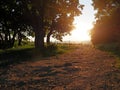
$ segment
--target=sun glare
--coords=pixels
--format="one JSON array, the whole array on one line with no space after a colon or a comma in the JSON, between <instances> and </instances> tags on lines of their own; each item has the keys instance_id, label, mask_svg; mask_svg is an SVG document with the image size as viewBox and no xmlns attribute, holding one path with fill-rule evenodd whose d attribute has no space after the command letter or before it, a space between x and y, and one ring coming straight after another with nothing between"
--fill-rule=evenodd
<instances>
[{"instance_id":1,"label":"sun glare","mask_svg":"<svg viewBox=\"0 0 120 90\"><path fill-rule=\"evenodd\" d=\"M83 22L79 20L76 20L74 21L75 29L71 31L71 35L69 36L65 36L67 37L63 40L68 41L70 41L73 42L71 41L76 42L89 41L91 40L90 33L89 35L91 28L92 30L93 26L91 23L85 22L83 20Z\"/></svg>"},{"instance_id":2,"label":"sun glare","mask_svg":"<svg viewBox=\"0 0 120 90\"><path fill-rule=\"evenodd\" d=\"M85 4L85 6L82 11L82 14L79 16L75 17L75 19L73 23L75 25L75 29L71 31L71 35L70 36L68 35L65 37L64 37L63 41L66 41L73 42L71 41L75 42L79 42L77 43L84 41L90 41L91 39L90 34L89 34L91 29L93 28L93 23L95 20L95 15L94 17L95 13L94 9L92 5L92 0L80 0L80 4L81 2L84 6Z\"/></svg>"},{"instance_id":3,"label":"sun glare","mask_svg":"<svg viewBox=\"0 0 120 90\"><path fill-rule=\"evenodd\" d=\"M75 21L75 29L71 32L72 38L74 41L90 41L90 39L91 39L89 34L90 30L90 29L94 26L89 23L85 22Z\"/></svg>"},{"instance_id":4,"label":"sun glare","mask_svg":"<svg viewBox=\"0 0 120 90\"><path fill-rule=\"evenodd\" d=\"M76 22L75 28L71 33L74 39L74 40L79 41L86 41L90 40L90 35L89 34L90 30L93 26L88 23L82 22Z\"/></svg>"}]
</instances>

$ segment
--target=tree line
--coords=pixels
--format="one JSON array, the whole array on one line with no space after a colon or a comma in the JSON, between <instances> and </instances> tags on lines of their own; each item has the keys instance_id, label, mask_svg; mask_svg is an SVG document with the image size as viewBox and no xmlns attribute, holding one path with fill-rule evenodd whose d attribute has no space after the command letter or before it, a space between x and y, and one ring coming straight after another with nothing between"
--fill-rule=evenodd
<instances>
[{"instance_id":1,"label":"tree line","mask_svg":"<svg viewBox=\"0 0 120 90\"><path fill-rule=\"evenodd\" d=\"M115 42L120 43L120 19L119 21L120 15L120 0L93 0L93 5L94 9L98 12L95 14L96 18L96 22L94 22L94 28L92 30L91 35L91 39L94 45L95 44L100 44L111 43Z\"/></svg>"},{"instance_id":2,"label":"tree line","mask_svg":"<svg viewBox=\"0 0 120 90\"><path fill-rule=\"evenodd\" d=\"M70 31L74 28L73 23L74 18L75 16L79 16L81 13L82 8L83 10L83 4L82 6L79 2L79 0L0 0L0 49L11 48L14 46L15 41L17 41L19 46L20 45L22 40L27 38L27 36L34 36L35 38L35 48L44 48L45 44L44 43L44 39L46 36L47 40L46 42L49 44L50 42L50 38L51 36L56 39L62 41L62 37L70 33Z\"/></svg>"}]
</instances>

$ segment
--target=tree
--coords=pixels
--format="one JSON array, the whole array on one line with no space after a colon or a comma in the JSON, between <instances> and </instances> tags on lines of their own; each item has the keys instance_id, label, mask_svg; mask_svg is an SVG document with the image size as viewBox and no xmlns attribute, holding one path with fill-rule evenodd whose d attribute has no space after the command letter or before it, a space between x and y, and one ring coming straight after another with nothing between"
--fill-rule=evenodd
<instances>
[{"instance_id":1,"label":"tree","mask_svg":"<svg viewBox=\"0 0 120 90\"><path fill-rule=\"evenodd\" d=\"M30 1L21 1L24 3L22 3L24 8L26 8L26 10L24 10L24 15L26 15L25 19L26 17L30 23L30 24L33 28L35 33L35 47L38 48L44 48L44 37L47 36L47 42L51 41L50 40L50 37L53 33L54 35L52 36L56 36L57 39L58 35L60 38L62 35L66 35L63 33L70 31L69 29L71 24L71 22L70 22L66 24L65 20L70 21L66 18L71 17L68 19L71 19L73 21L72 17L73 18L81 13L80 12L80 11L83 6L80 6L79 1L80 0L46 0L48 1L44 0L40 0L42 1L36 0L37 1L33 0L28 0ZM60 27L63 23L67 26L64 26L69 28L66 28L66 30ZM60 21L61 19L62 21L62 22ZM25 4L26 2L26 6ZM64 19L64 23L63 21ZM24 7L25 6L27 7Z\"/></svg>"},{"instance_id":2,"label":"tree","mask_svg":"<svg viewBox=\"0 0 120 90\"><path fill-rule=\"evenodd\" d=\"M23 22L21 18L23 14L23 10L21 8L20 2L19 2L15 0L8 0L10 1L4 0L6 1L1 0L0 3L0 27L1 27L0 30L0 46L1 46L0 48L4 49L6 48L10 48L14 46L15 38L17 41L17 35L19 38L18 37L19 45L21 44L21 41L23 37L20 36L23 36L22 33L26 33L27 31L27 34L29 30L29 32L32 30L27 29L28 25L27 24Z\"/></svg>"},{"instance_id":3,"label":"tree","mask_svg":"<svg viewBox=\"0 0 120 90\"><path fill-rule=\"evenodd\" d=\"M48 39L51 35L51 34L55 34L53 36L57 38L57 39L61 39L57 37L59 37L64 36L66 32L68 33L72 24L71 24L73 20L74 16L76 16L80 14L80 11L82 7L81 5L80 7L79 0L13 0L5 1L1 0L0 3L0 8L2 12L1 13L5 15L2 15L0 22L3 25L1 26L7 28L7 26L11 26L9 28L4 31L11 31L15 33L16 34L12 36L15 36L15 38L17 34L20 38L19 39L20 42L21 38L21 32L24 31L24 32L27 31L23 26L28 26L32 27L33 31L35 34L35 47L40 49L44 48L44 37L45 37L47 33L48 35L47 34ZM1 32L5 34L6 34L6 37L8 37L7 34L5 32ZM0 37L4 35L0 34ZM3 24L6 22L7 22L7 24ZM62 27L64 24L64 28ZM2 27L2 31L4 30ZM50 41L49 38L48 41ZM5 18L8 17L7 19ZM72 20L69 20L70 19ZM1 39L2 41L2 38Z\"/></svg>"},{"instance_id":4,"label":"tree","mask_svg":"<svg viewBox=\"0 0 120 90\"><path fill-rule=\"evenodd\" d=\"M1 43L0 42L1 46L0 48L8 48L13 46L14 44L16 33L15 27L16 27L18 26L14 23L16 23L16 19L14 17L14 9L11 7L14 7L15 3L11 0L9 1L0 1L0 14L1 12L0 17L0 21L1 27L0 31Z\"/></svg>"},{"instance_id":5,"label":"tree","mask_svg":"<svg viewBox=\"0 0 120 90\"><path fill-rule=\"evenodd\" d=\"M71 29L72 31L74 27L73 23L74 17L80 15L81 13L82 8L83 10L83 5L80 5L78 1L79 0L76 0L72 1L65 1L60 3L62 4L58 5L57 6L57 7L53 9L57 9L52 11L54 11L54 15L51 16L55 16L50 20L50 28L48 29L47 38L47 43L50 43L50 37L52 34L52 37L57 39L61 41L62 41L62 37L70 33Z\"/></svg>"},{"instance_id":6,"label":"tree","mask_svg":"<svg viewBox=\"0 0 120 90\"><path fill-rule=\"evenodd\" d=\"M93 0L93 5L96 10L97 10L96 17L96 21L94 27L92 31L92 36L91 34L92 40L92 42L95 44L104 43L119 42L120 40L117 38L120 38L120 23L119 19L120 13L120 1L118 0Z\"/></svg>"},{"instance_id":7,"label":"tree","mask_svg":"<svg viewBox=\"0 0 120 90\"><path fill-rule=\"evenodd\" d=\"M73 23L74 17L70 16L66 16L68 15L64 16L65 17L62 16L56 20L52 22L49 32L47 35L47 41L48 45L50 42L50 37L52 34L52 37L58 40L62 41L62 37L70 33L71 29L72 31L74 27Z\"/></svg>"}]
</instances>

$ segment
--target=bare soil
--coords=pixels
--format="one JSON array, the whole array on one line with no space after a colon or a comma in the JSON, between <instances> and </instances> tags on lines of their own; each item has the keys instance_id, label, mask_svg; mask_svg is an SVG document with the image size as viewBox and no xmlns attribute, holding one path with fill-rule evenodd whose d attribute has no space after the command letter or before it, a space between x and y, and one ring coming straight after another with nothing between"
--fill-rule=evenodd
<instances>
[{"instance_id":1,"label":"bare soil","mask_svg":"<svg viewBox=\"0 0 120 90\"><path fill-rule=\"evenodd\" d=\"M120 71L119 69L115 67L116 61L115 57L111 55L110 55L106 52L101 51L96 49L89 45L80 45L76 50L72 51L71 52L56 56L47 58L45 58L35 61L29 61L23 62L19 64L11 65L5 68L1 68L0 71L0 90L120 90Z\"/></svg>"}]
</instances>

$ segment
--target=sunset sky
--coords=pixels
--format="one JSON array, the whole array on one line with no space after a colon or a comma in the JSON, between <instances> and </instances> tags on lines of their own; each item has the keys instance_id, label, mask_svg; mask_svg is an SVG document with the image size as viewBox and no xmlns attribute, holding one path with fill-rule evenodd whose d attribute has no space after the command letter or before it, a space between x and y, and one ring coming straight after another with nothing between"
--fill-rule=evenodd
<instances>
[{"instance_id":1,"label":"sunset sky","mask_svg":"<svg viewBox=\"0 0 120 90\"><path fill-rule=\"evenodd\" d=\"M83 11L82 10L82 15L78 17L76 17L74 23L75 23L76 29L71 32L71 34L73 35L64 37L63 41L78 41L76 42L86 41L90 40L90 36L87 34L89 34L89 30L93 27L93 21L95 21L95 20L94 16L95 12L91 4L92 4L92 0L80 0L80 3L85 5Z\"/></svg>"}]
</instances>

